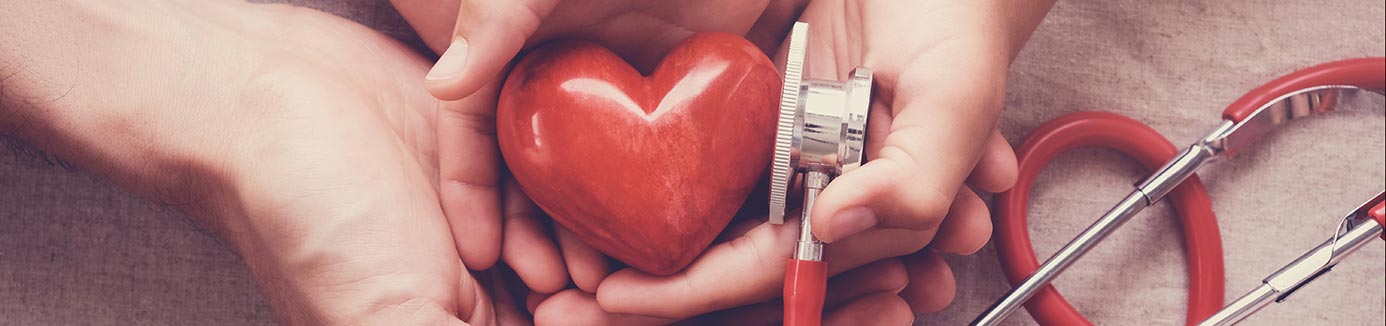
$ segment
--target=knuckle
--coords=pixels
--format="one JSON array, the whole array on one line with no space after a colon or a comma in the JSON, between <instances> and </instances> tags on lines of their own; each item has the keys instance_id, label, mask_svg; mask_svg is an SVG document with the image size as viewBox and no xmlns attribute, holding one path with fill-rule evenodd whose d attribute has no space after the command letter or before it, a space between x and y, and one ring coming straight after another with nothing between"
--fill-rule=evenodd
<instances>
[{"instance_id":1,"label":"knuckle","mask_svg":"<svg viewBox=\"0 0 1386 326\"><path fill-rule=\"evenodd\" d=\"M924 190L912 202L913 206L911 209L914 215L914 219L917 224L915 229L932 229L937 227L949 211L953 200L950 196L936 190Z\"/></svg>"},{"instance_id":2,"label":"knuckle","mask_svg":"<svg viewBox=\"0 0 1386 326\"><path fill-rule=\"evenodd\" d=\"M494 110L442 110L442 118L447 120L443 122L448 126L482 136L493 137L496 135L496 116Z\"/></svg>"}]
</instances>

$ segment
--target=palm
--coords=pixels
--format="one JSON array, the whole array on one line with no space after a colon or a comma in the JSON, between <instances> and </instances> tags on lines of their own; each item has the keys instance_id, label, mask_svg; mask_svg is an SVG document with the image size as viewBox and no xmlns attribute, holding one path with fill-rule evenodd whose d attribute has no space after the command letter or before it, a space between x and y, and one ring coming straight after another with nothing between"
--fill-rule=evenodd
<instances>
[{"instance_id":1,"label":"palm","mask_svg":"<svg viewBox=\"0 0 1386 326\"><path fill-rule=\"evenodd\" d=\"M396 323L439 324L456 314L485 325L493 317L483 293L459 261L448 226L437 201L433 116L439 104L418 85L428 63L393 41L347 21L309 10L287 9L295 26L274 44L265 44L271 53L262 74L251 82L252 90L276 94L269 103L255 103L274 107L272 123L253 133L263 141L251 141L262 161L249 178L249 198L242 198L243 203L255 203L246 234L231 237L245 239L239 245L270 300L286 319L299 323Z\"/></svg>"}]
</instances>

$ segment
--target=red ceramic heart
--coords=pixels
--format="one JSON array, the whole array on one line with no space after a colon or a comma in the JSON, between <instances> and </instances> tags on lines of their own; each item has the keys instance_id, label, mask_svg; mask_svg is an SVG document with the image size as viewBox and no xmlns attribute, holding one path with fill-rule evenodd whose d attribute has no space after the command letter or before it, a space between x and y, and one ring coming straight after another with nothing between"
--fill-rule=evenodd
<instances>
[{"instance_id":1,"label":"red ceramic heart","mask_svg":"<svg viewBox=\"0 0 1386 326\"><path fill-rule=\"evenodd\" d=\"M591 42L559 42L536 49L518 63L503 86L497 114L497 136L505 161L524 192L548 215L593 247L642 271L662 276L676 272L696 258L726 226L765 171L773 151L779 87L778 73L760 49L736 35L705 32L686 39L670 52L650 76L644 76L612 52Z\"/></svg>"}]
</instances>

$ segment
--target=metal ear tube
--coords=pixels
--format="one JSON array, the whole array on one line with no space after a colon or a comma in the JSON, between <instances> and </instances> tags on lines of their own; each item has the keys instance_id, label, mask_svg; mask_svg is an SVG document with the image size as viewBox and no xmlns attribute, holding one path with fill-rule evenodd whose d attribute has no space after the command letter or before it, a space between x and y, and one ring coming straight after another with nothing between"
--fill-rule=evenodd
<instances>
[{"instance_id":1,"label":"metal ear tube","mask_svg":"<svg viewBox=\"0 0 1386 326\"><path fill-rule=\"evenodd\" d=\"M785 298L785 325L818 325L821 315L826 278L826 266L822 261L822 242L813 237L811 209L819 192L835 177L859 167L863 162L864 138L872 84L872 71L865 67L856 67L845 82L805 79L806 53L808 23L797 22L791 32L782 88L780 112L772 170L769 221L775 224L783 224L790 187L796 177L802 174L805 197L798 243L786 269Z\"/></svg>"}]
</instances>

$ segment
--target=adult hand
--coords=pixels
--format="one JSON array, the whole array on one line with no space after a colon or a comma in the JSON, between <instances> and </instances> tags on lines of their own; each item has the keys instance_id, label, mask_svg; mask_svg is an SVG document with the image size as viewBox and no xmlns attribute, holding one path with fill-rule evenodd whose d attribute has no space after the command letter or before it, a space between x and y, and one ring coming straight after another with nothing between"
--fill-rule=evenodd
<instances>
[{"instance_id":1,"label":"adult hand","mask_svg":"<svg viewBox=\"0 0 1386 326\"><path fill-rule=\"evenodd\" d=\"M469 102L439 102L422 89L427 62L397 42L351 22L312 10L274 5L140 1L138 5L99 3L6 2L0 5L0 38L6 46L0 53L4 89L0 93L0 131L13 132L36 145L151 198L175 206L218 232L245 260L275 312L289 324L486 325L520 320L515 310L493 306L485 288L462 265L437 199L434 117L440 109L488 104Z\"/></svg>"}]
</instances>

